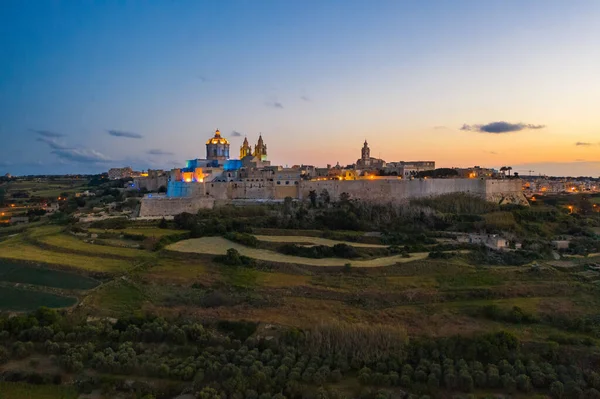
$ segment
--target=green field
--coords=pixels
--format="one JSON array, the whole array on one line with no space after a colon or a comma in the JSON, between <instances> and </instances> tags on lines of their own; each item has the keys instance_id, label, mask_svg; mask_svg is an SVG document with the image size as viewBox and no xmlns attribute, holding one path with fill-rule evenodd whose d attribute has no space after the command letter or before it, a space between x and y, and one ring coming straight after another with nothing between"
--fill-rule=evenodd
<instances>
[{"instance_id":1,"label":"green field","mask_svg":"<svg viewBox=\"0 0 600 399\"><path fill-rule=\"evenodd\" d=\"M96 287L100 282L74 273L29 266L20 264L14 264L0 261L0 281L38 285L57 288L66 289L86 290Z\"/></svg>"},{"instance_id":2,"label":"green field","mask_svg":"<svg viewBox=\"0 0 600 399\"><path fill-rule=\"evenodd\" d=\"M99 234L106 233L118 235L125 234L148 237L155 237L160 238L166 236L178 234L183 234L187 231L180 230L168 229L164 229L153 227L143 228L145 227L130 227L121 230L111 229L107 229L91 228L87 230L91 233L95 233Z\"/></svg>"},{"instance_id":3,"label":"green field","mask_svg":"<svg viewBox=\"0 0 600 399\"><path fill-rule=\"evenodd\" d=\"M18 260L30 261L45 264L51 264L59 266L65 266L89 271L110 273L119 272L123 272L132 268L134 264L132 260L110 259L106 258L71 254L41 249L33 245L22 243L16 243L7 241L0 243L0 258Z\"/></svg>"},{"instance_id":4,"label":"green field","mask_svg":"<svg viewBox=\"0 0 600 399\"><path fill-rule=\"evenodd\" d=\"M34 385L22 383L0 382L0 399L76 399L80 396L74 388L70 387L51 385Z\"/></svg>"},{"instance_id":5,"label":"green field","mask_svg":"<svg viewBox=\"0 0 600 399\"><path fill-rule=\"evenodd\" d=\"M77 299L72 297L67 297L49 293L10 287L0 286L0 310L21 311L33 311L40 307L44 306L52 308L59 308L72 306L77 303Z\"/></svg>"},{"instance_id":6,"label":"green field","mask_svg":"<svg viewBox=\"0 0 600 399\"><path fill-rule=\"evenodd\" d=\"M351 260L336 258L332 258L314 259L280 254L274 251L252 248L232 242L222 237L203 237L180 241L167 247L167 249L180 252L195 253L215 255L225 255L228 248L233 248L239 251L243 255L259 260L290 264L313 266L324 266L328 267L337 266L343 266L347 263L351 263L352 267L377 267L390 266L399 263L404 263L427 258L428 253L412 253L410 258L406 258L401 255L397 255L367 260Z\"/></svg>"},{"instance_id":7,"label":"green field","mask_svg":"<svg viewBox=\"0 0 600 399\"><path fill-rule=\"evenodd\" d=\"M69 250L96 255L108 255L131 258L150 256L150 254L141 250L126 248L87 243L80 239L66 234L58 234L39 237L38 240L42 243L58 247L62 249Z\"/></svg>"},{"instance_id":8,"label":"green field","mask_svg":"<svg viewBox=\"0 0 600 399\"><path fill-rule=\"evenodd\" d=\"M34 385L22 383L0 382L0 399L76 399L80 396L75 389L71 387L50 385Z\"/></svg>"}]
</instances>

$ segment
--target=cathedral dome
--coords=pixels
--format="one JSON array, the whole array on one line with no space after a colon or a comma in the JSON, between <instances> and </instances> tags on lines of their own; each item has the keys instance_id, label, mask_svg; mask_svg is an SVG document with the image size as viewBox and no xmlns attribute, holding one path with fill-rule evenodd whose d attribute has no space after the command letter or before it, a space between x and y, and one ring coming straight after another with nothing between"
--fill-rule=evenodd
<instances>
[{"instance_id":1,"label":"cathedral dome","mask_svg":"<svg viewBox=\"0 0 600 399\"><path fill-rule=\"evenodd\" d=\"M209 144L229 144L228 140L222 137L220 131L217 129L213 138L210 139L206 142L207 146Z\"/></svg>"}]
</instances>

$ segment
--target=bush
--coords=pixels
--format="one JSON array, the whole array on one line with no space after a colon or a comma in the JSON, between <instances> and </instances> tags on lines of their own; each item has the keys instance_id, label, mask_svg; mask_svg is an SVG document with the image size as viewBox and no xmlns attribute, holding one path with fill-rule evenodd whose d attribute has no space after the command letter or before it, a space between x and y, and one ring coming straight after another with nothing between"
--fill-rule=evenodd
<instances>
[{"instance_id":1,"label":"bush","mask_svg":"<svg viewBox=\"0 0 600 399\"><path fill-rule=\"evenodd\" d=\"M247 233L229 232L224 235L224 238L234 242L254 248L258 247L259 241L255 236Z\"/></svg>"},{"instance_id":2,"label":"bush","mask_svg":"<svg viewBox=\"0 0 600 399\"><path fill-rule=\"evenodd\" d=\"M550 386L550 393L553 399L560 399L563 397L564 393L564 386L562 382L558 381L554 381Z\"/></svg>"},{"instance_id":3,"label":"bush","mask_svg":"<svg viewBox=\"0 0 600 399\"><path fill-rule=\"evenodd\" d=\"M215 261L221 263L231 266L255 266L255 261L251 258L241 255L237 250L233 248L228 248L226 255L219 255L215 257Z\"/></svg>"}]
</instances>

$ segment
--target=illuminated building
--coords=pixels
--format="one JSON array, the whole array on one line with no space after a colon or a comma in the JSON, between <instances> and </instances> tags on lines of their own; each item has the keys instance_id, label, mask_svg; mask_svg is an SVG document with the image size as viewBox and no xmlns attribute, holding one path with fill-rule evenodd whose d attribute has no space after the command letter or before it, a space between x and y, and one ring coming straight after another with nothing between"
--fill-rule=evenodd
<instances>
[{"instance_id":1,"label":"illuminated building","mask_svg":"<svg viewBox=\"0 0 600 399\"><path fill-rule=\"evenodd\" d=\"M243 159L244 157L252 155L252 150L246 137L241 147L240 148L240 159Z\"/></svg>"},{"instance_id":2,"label":"illuminated building","mask_svg":"<svg viewBox=\"0 0 600 399\"><path fill-rule=\"evenodd\" d=\"M252 155L257 158L261 161L266 161L267 159L267 148L266 144L264 144L262 137L262 135L259 135L259 138Z\"/></svg>"},{"instance_id":3,"label":"illuminated building","mask_svg":"<svg viewBox=\"0 0 600 399\"><path fill-rule=\"evenodd\" d=\"M229 151L230 145L227 139L223 138L219 130L217 129L213 138L209 139L206 143L206 159L209 160L225 161L229 159Z\"/></svg>"},{"instance_id":4,"label":"illuminated building","mask_svg":"<svg viewBox=\"0 0 600 399\"><path fill-rule=\"evenodd\" d=\"M361 150L361 157L356 163L356 169L382 169L385 165L385 161L381 159L370 157L370 149L366 139Z\"/></svg>"}]
</instances>

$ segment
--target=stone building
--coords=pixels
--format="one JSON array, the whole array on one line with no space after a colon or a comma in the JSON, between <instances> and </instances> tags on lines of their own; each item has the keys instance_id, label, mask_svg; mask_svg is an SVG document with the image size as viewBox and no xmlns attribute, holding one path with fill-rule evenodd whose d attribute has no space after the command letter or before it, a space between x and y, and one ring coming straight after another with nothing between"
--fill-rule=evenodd
<instances>
[{"instance_id":1,"label":"stone building","mask_svg":"<svg viewBox=\"0 0 600 399\"><path fill-rule=\"evenodd\" d=\"M223 138L219 130L217 129L213 138L209 139L206 143L206 160L215 160L221 162L223 162L229 159L229 153L230 145L227 139Z\"/></svg>"},{"instance_id":2,"label":"stone building","mask_svg":"<svg viewBox=\"0 0 600 399\"><path fill-rule=\"evenodd\" d=\"M249 144L247 137L245 137L242 145L240 148L240 159L242 159L248 156L252 155L252 150L250 145Z\"/></svg>"},{"instance_id":3,"label":"stone building","mask_svg":"<svg viewBox=\"0 0 600 399\"><path fill-rule=\"evenodd\" d=\"M416 175L420 172L429 171L435 169L435 161L399 161L397 162L390 162L386 164L383 170L386 174L391 175L398 176L404 178L409 178Z\"/></svg>"},{"instance_id":4,"label":"stone building","mask_svg":"<svg viewBox=\"0 0 600 399\"><path fill-rule=\"evenodd\" d=\"M118 179L131 177L135 174L134 173L131 167L125 167L121 168L113 168L109 169L108 174L109 179L114 180L118 180Z\"/></svg>"},{"instance_id":5,"label":"stone building","mask_svg":"<svg viewBox=\"0 0 600 399\"><path fill-rule=\"evenodd\" d=\"M252 155L258 158L262 161L266 161L267 159L267 148L266 144L264 144L262 137L262 135L259 135L259 138Z\"/></svg>"},{"instance_id":6,"label":"stone building","mask_svg":"<svg viewBox=\"0 0 600 399\"><path fill-rule=\"evenodd\" d=\"M381 169L386 165L385 161L381 159L375 158L370 156L370 149L368 145L367 140L365 140L363 147L361 150L361 158L357 160L356 165L356 169L366 170Z\"/></svg>"}]
</instances>

